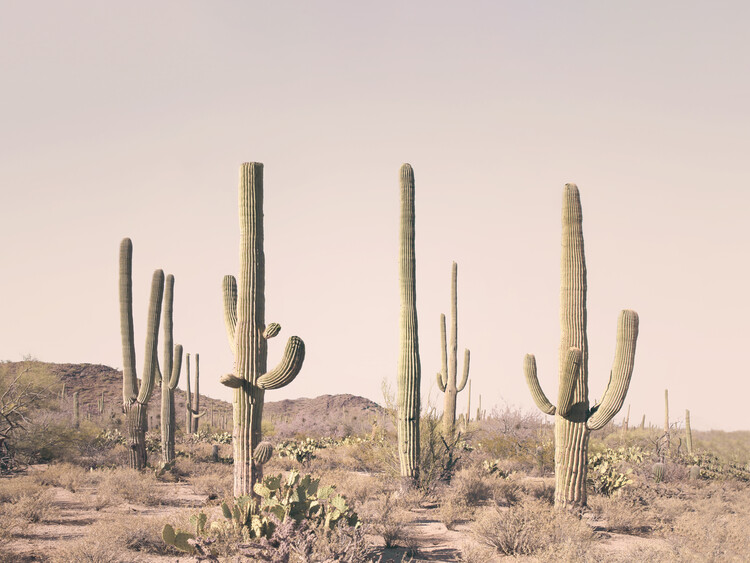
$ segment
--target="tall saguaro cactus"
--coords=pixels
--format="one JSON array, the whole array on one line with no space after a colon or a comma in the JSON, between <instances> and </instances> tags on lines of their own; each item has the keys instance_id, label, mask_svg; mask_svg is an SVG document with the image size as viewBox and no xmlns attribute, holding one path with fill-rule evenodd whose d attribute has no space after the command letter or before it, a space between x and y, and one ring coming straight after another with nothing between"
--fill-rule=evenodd
<instances>
[{"instance_id":1,"label":"tall saguaro cactus","mask_svg":"<svg viewBox=\"0 0 750 563\"><path fill-rule=\"evenodd\" d=\"M256 481L262 478L262 465L269 459L272 449L269 443L261 441L261 424L265 390L281 388L289 384L301 370L305 353L304 342L295 335L288 340L282 360L276 368L267 372L267 340L277 335L281 327L277 323L265 324L265 272L263 216L263 165L259 163L243 163L240 170L239 194L240 242L240 265L239 288L234 276L225 276L223 282L224 310L225 324L231 348L235 356L234 374L222 376L221 383L234 389L233 412L234 496L251 494Z\"/></svg>"},{"instance_id":2,"label":"tall saguaro cactus","mask_svg":"<svg viewBox=\"0 0 750 563\"><path fill-rule=\"evenodd\" d=\"M460 382L457 383L457 328L458 324L457 313L457 263L453 261L452 266L451 297L451 319L450 346L446 351L446 322L445 315L441 314L440 320L441 324L441 358L442 369L437 375L438 388L445 393L443 420L443 430L446 437L453 437L455 430L455 425L457 394L465 388L469 375L470 351L465 348L463 372Z\"/></svg>"},{"instance_id":3,"label":"tall saguaro cactus","mask_svg":"<svg viewBox=\"0 0 750 563\"><path fill-rule=\"evenodd\" d=\"M688 455L693 455L693 446L691 426L690 417L690 411L686 408L685 415L685 419L686 441L686 446Z\"/></svg>"},{"instance_id":4,"label":"tall saguaro cactus","mask_svg":"<svg viewBox=\"0 0 750 563\"><path fill-rule=\"evenodd\" d=\"M401 476L417 482L419 476L420 444L419 425L420 421L421 399L420 395L421 369L419 353L416 295L415 222L415 189L413 169L409 164L403 164L400 170L401 204L400 221L399 277L400 283L400 352L398 362L398 442Z\"/></svg>"},{"instance_id":5,"label":"tall saguaro cactus","mask_svg":"<svg viewBox=\"0 0 750 563\"><path fill-rule=\"evenodd\" d=\"M192 412L192 426L191 433L198 433L199 419L202 416L199 411L200 404L199 385L199 354L196 352L195 357L194 393L192 399L192 404L191 408Z\"/></svg>"},{"instance_id":6,"label":"tall saguaro cactus","mask_svg":"<svg viewBox=\"0 0 750 563\"><path fill-rule=\"evenodd\" d=\"M533 399L542 412L555 416L555 466L556 480L555 503L556 507L585 506L587 501L586 486L589 435L591 431L603 428L622 408L632 375L638 329L638 314L631 310L623 310L619 315L614 363L609 382L601 402L589 409L588 386L588 350L586 328L586 270L582 226L582 215L578 187L574 184L566 184L564 192L562 220L561 301L560 315L561 337L559 352L559 386L557 407L553 406L542 391L538 381L535 357L529 353L525 358L524 371Z\"/></svg>"},{"instance_id":7,"label":"tall saguaro cactus","mask_svg":"<svg viewBox=\"0 0 750 563\"><path fill-rule=\"evenodd\" d=\"M161 269L154 271L152 279L147 321L146 342L142 380L139 387L135 365L135 351L132 306L132 241L128 238L124 238L120 245L119 286L121 333L123 356L123 405L126 416L130 443L129 452L130 467L139 470L145 467L147 458L145 442L145 434L147 427L147 405L152 393L158 367L157 353L158 333L164 287L164 275Z\"/></svg>"},{"instance_id":8,"label":"tall saguaro cactus","mask_svg":"<svg viewBox=\"0 0 750 563\"><path fill-rule=\"evenodd\" d=\"M175 460L175 415L174 392L178 384L180 375L183 350L181 345L173 346L173 300L174 278L171 274L166 277L164 296L163 319L164 353L163 360L163 374L161 384L161 435L162 463L166 464Z\"/></svg>"}]
</instances>

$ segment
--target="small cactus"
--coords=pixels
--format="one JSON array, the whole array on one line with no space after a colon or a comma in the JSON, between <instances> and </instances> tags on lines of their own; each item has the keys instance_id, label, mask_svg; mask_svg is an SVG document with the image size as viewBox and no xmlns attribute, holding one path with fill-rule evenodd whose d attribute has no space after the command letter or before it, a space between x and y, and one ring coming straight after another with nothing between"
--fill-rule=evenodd
<instances>
[{"instance_id":1,"label":"small cactus","mask_svg":"<svg viewBox=\"0 0 750 563\"><path fill-rule=\"evenodd\" d=\"M686 409L685 419L686 441L686 446L688 455L693 455L693 446L691 426L690 417L690 411Z\"/></svg>"},{"instance_id":2,"label":"small cactus","mask_svg":"<svg viewBox=\"0 0 750 563\"><path fill-rule=\"evenodd\" d=\"M689 480L697 480L701 478L701 470L699 466L697 465L692 465L689 467L688 474Z\"/></svg>"},{"instance_id":3,"label":"small cactus","mask_svg":"<svg viewBox=\"0 0 750 563\"><path fill-rule=\"evenodd\" d=\"M653 464L652 468L652 472L655 482L659 483L664 481L665 475L665 464L660 462Z\"/></svg>"}]
</instances>

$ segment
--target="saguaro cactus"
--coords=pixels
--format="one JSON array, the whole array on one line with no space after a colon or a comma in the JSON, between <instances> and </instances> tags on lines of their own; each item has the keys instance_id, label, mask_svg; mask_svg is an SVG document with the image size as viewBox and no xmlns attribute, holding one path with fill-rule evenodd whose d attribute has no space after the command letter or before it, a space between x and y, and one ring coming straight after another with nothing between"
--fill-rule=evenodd
<instances>
[{"instance_id":1,"label":"saguaro cactus","mask_svg":"<svg viewBox=\"0 0 750 563\"><path fill-rule=\"evenodd\" d=\"M77 391L73 393L73 424L74 428L79 428L80 424L80 411L79 396L79 392Z\"/></svg>"},{"instance_id":2,"label":"saguaro cactus","mask_svg":"<svg viewBox=\"0 0 750 563\"><path fill-rule=\"evenodd\" d=\"M127 419L129 437L130 441L129 456L130 467L139 470L145 467L147 458L145 442L145 434L147 426L147 405L151 396L157 371L157 353L158 333L164 287L164 275L162 270L157 270L153 273L147 321L145 354L142 380L139 387L135 365L135 351L132 306L132 241L126 237L120 244L120 262L119 283L121 334L123 355L123 406Z\"/></svg>"},{"instance_id":3,"label":"saguaro cactus","mask_svg":"<svg viewBox=\"0 0 750 563\"><path fill-rule=\"evenodd\" d=\"M555 416L555 467L556 479L555 506L586 506L586 484L588 457L588 443L590 432L604 427L622 407L632 375L638 329L638 314L630 310L623 310L618 318L617 340L614 363L609 382L601 402L589 408L588 387L588 352L586 328L586 271L582 227L582 215L578 188L573 184L566 184L564 192L562 222L563 226L561 272L562 278L560 319L562 332L559 353L559 386L557 407L553 406L542 391L538 381L535 357L530 354L525 357L524 371L533 399L542 412Z\"/></svg>"},{"instance_id":4,"label":"saguaro cactus","mask_svg":"<svg viewBox=\"0 0 750 563\"><path fill-rule=\"evenodd\" d=\"M416 304L415 217L415 190L413 169L409 164L403 164L400 170L401 204L400 221L399 277L400 283L400 352L398 362L398 444L401 475L416 482L419 477L420 443L420 433L419 428L421 404L420 390L421 376L418 336L418 324Z\"/></svg>"},{"instance_id":5,"label":"saguaro cactus","mask_svg":"<svg viewBox=\"0 0 750 563\"><path fill-rule=\"evenodd\" d=\"M690 411L686 408L685 415L686 442L686 446L688 455L693 455L693 446L691 426L690 417Z\"/></svg>"},{"instance_id":6,"label":"saguaro cactus","mask_svg":"<svg viewBox=\"0 0 750 563\"><path fill-rule=\"evenodd\" d=\"M280 388L287 385L297 376L303 364L305 349L303 341L294 335L288 341L280 365L267 372L267 339L277 335L281 327L277 323L265 324L265 262L263 246L263 165L259 163L244 163L240 170L239 194L240 242L240 267L239 290L234 276L225 276L223 282L225 324L231 348L235 356L235 373L222 376L221 382L234 390L233 413L234 496L251 494L256 481L262 478L262 464L269 459L265 456L273 448L266 442L261 442L261 423L265 390Z\"/></svg>"},{"instance_id":7,"label":"saguaro cactus","mask_svg":"<svg viewBox=\"0 0 750 563\"><path fill-rule=\"evenodd\" d=\"M161 384L161 436L162 462L165 465L175 460L175 415L174 392L178 384L180 375L183 350L181 345L173 346L173 300L174 278L171 274L166 277L166 282L164 294L163 329L164 344L163 373Z\"/></svg>"},{"instance_id":8,"label":"saguaro cactus","mask_svg":"<svg viewBox=\"0 0 750 563\"><path fill-rule=\"evenodd\" d=\"M192 433L198 433L199 419L204 413L200 413L199 377L199 354L196 352L195 357L194 393L192 399Z\"/></svg>"},{"instance_id":9,"label":"saguaro cactus","mask_svg":"<svg viewBox=\"0 0 750 563\"><path fill-rule=\"evenodd\" d=\"M457 384L457 328L458 324L457 313L457 263L453 261L452 266L451 297L451 318L450 347L446 351L446 321L444 313L440 315L441 345L441 371L437 375L438 388L445 393L443 419L443 432L447 438L453 437L455 430L456 406L457 394L465 388L469 376L470 350L464 349L464 366L461 380Z\"/></svg>"}]
</instances>

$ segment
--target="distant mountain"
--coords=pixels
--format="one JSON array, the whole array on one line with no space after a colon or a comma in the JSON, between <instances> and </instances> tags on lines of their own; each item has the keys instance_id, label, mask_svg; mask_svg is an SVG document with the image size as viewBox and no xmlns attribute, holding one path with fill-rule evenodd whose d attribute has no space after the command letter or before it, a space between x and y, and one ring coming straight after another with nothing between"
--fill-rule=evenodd
<instances>
[{"instance_id":1,"label":"distant mountain","mask_svg":"<svg viewBox=\"0 0 750 563\"><path fill-rule=\"evenodd\" d=\"M291 438L298 435L311 436L333 436L340 437L350 434L360 434L370 432L374 421L391 426L386 411L373 401L362 397L346 394L341 394L272 402L266 401L264 405L264 425L267 433L275 439ZM104 416L110 416L122 413L122 372L111 367L97 364L63 364L40 362L32 362L37 366L44 367L59 379L65 390L64 403L72 404L72 394L78 390L82 417L98 417L98 400L104 396ZM232 403L200 394L200 409L207 412L201 419L201 425L207 423L217 428L223 427L226 431L231 432L232 418ZM157 426L160 419L160 388L157 384L148 407L150 426ZM177 388L175 392L176 420L179 428L184 428L186 392ZM8 362L4 364L15 371L31 362Z\"/></svg>"}]
</instances>

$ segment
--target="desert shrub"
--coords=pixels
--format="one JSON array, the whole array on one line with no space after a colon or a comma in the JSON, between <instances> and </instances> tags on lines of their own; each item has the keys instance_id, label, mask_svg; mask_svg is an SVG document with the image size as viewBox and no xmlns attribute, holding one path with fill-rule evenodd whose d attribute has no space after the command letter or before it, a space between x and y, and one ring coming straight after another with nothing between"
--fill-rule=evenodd
<instances>
[{"instance_id":1,"label":"desert shrub","mask_svg":"<svg viewBox=\"0 0 750 563\"><path fill-rule=\"evenodd\" d=\"M480 422L474 437L478 449L493 458L503 459L508 464L512 464L515 470L543 473L552 469L554 465L554 450L551 435L551 425L545 424L543 417L537 412L530 413L507 407L503 411L494 410L488 418Z\"/></svg>"},{"instance_id":2,"label":"desert shrub","mask_svg":"<svg viewBox=\"0 0 750 563\"><path fill-rule=\"evenodd\" d=\"M462 545L459 557L458 559L459 563L485 563L494 557L494 550L487 547L468 542Z\"/></svg>"},{"instance_id":3,"label":"desert shrub","mask_svg":"<svg viewBox=\"0 0 750 563\"><path fill-rule=\"evenodd\" d=\"M233 494L233 476L227 471L223 471L218 474L210 475L201 475L189 478L188 482L196 494L208 496L209 500L230 498Z\"/></svg>"},{"instance_id":4,"label":"desert shrub","mask_svg":"<svg viewBox=\"0 0 750 563\"><path fill-rule=\"evenodd\" d=\"M65 488L71 492L76 492L82 486L90 484L94 480L89 477L89 473L79 466L65 462L50 464L44 471L32 475L32 478L41 485Z\"/></svg>"},{"instance_id":5,"label":"desert shrub","mask_svg":"<svg viewBox=\"0 0 750 563\"><path fill-rule=\"evenodd\" d=\"M482 470L476 467L464 468L456 472L451 481L452 494L461 499L469 506L475 506L493 497L493 480L488 479Z\"/></svg>"},{"instance_id":6,"label":"desert shrub","mask_svg":"<svg viewBox=\"0 0 750 563\"><path fill-rule=\"evenodd\" d=\"M473 514L473 509L458 496L451 494L444 497L441 501L439 507L439 517L441 522L445 525L448 530L454 530L456 525L471 518Z\"/></svg>"},{"instance_id":7,"label":"desert shrub","mask_svg":"<svg viewBox=\"0 0 750 563\"><path fill-rule=\"evenodd\" d=\"M369 529L372 534L381 537L386 548L397 546L407 547L410 541L407 525L410 517L401 500L395 497L393 491L386 491L365 504L360 511L364 520L369 523Z\"/></svg>"},{"instance_id":8,"label":"desert shrub","mask_svg":"<svg viewBox=\"0 0 750 563\"><path fill-rule=\"evenodd\" d=\"M515 485L518 489L511 489L511 493L517 502L520 493L549 505L554 504L555 492L555 487L554 480L550 479L545 480L537 479L519 479L506 481L511 485ZM510 502L512 505L514 502Z\"/></svg>"},{"instance_id":9,"label":"desert shrub","mask_svg":"<svg viewBox=\"0 0 750 563\"><path fill-rule=\"evenodd\" d=\"M28 492L14 499L10 506L9 513L18 517L29 523L47 522L54 518L58 513L58 509L54 504L54 491L48 488L41 488L32 493Z\"/></svg>"},{"instance_id":10,"label":"desert shrub","mask_svg":"<svg viewBox=\"0 0 750 563\"><path fill-rule=\"evenodd\" d=\"M473 537L480 543L506 555L529 555L566 542L583 543L592 541L592 531L576 517L564 511L557 511L551 506L528 498L524 503L506 508L494 507L485 509L471 526Z\"/></svg>"},{"instance_id":11,"label":"desert shrub","mask_svg":"<svg viewBox=\"0 0 750 563\"><path fill-rule=\"evenodd\" d=\"M123 556L115 546L98 538L87 536L87 537L68 543L50 554L48 559L49 563L69 563L73 561L83 563L128 563L134 560L132 557Z\"/></svg>"},{"instance_id":12,"label":"desert shrub","mask_svg":"<svg viewBox=\"0 0 750 563\"><path fill-rule=\"evenodd\" d=\"M523 490L517 479L495 479L490 482L491 497L494 503L499 506L510 506L519 502L523 492Z\"/></svg>"}]
</instances>

